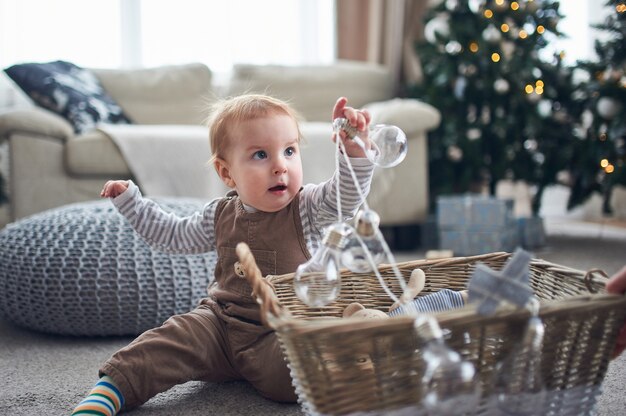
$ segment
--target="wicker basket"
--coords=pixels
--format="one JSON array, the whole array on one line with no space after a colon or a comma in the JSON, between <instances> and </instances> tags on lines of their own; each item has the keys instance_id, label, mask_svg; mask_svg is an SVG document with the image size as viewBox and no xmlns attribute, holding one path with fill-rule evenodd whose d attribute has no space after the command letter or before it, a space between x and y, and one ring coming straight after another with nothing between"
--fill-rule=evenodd
<instances>
[{"instance_id":1,"label":"wicker basket","mask_svg":"<svg viewBox=\"0 0 626 416\"><path fill-rule=\"evenodd\" d=\"M276 332L286 355L303 409L309 414L420 414L421 376L424 365L419 349L419 339L415 334L413 318L404 316L381 320L338 319L347 305L356 301L367 307L387 311L392 302L380 286L375 276L343 272L341 294L329 307L313 309L300 302L293 291L293 274L262 278L255 265L251 266L242 258L247 274L269 324ZM602 271L584 272L534 259L530 264L532 289L541 301L540 316L545 326L545 334L542 352L542 377L548 393L543 414L566 415L592 413L607 369L617 334L626 317L626 297L602 294L607 276ZM529 318L529 311L500 308L495 315L487 317L476 314L472 304L463 308L434 315L444 331L446 344L475 365L481 387L481 401L474 414L496 414L493 394L496 367L519 341ZM511 253L493 253L478 256L427 261L423 260L400 263L398 267L406 281L414 268L421 268L426 274L426 285L421 295L445 289L464 290L477 262L482 262L494 269L501 269ZM380 272L388 286L399 296L402 290L391 267L380 266Z\"/></svg>"}]
</instances>

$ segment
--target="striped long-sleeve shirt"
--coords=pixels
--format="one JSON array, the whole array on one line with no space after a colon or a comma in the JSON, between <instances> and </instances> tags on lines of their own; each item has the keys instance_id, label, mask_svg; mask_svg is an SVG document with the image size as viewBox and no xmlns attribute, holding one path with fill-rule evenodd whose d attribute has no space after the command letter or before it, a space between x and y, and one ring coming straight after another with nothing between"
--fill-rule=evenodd
<instances>
[{"instance_id":1,"label":"striped long-sleeve shirt","mask_svg":"<svg viewBox=\"0 0 626 416\"><path fill-rule=\"evenodd\" d=\"M220 198L213 199L205 205L202 210L186 217L181 217L163 210L153 201L142 196L137 186L131 182L128 189L112 201L122 215L126 217L132 226L148 244L157 249L171 253L188 254L202 253L216 250L215 226L214 221L216 208ZM339 220L337 210L337 180L340 184L342 219L354 216L363 202L349 172L348 164L341 158L339 172L335 172L329 180L320 184L306 184L301 191L299 206L305 240L310 253L314 253L319 246L324 228ZM352 158L350 161L364 195L368 195L374 168L374 165L365 158Z\"/></svg>"}]
</instances>

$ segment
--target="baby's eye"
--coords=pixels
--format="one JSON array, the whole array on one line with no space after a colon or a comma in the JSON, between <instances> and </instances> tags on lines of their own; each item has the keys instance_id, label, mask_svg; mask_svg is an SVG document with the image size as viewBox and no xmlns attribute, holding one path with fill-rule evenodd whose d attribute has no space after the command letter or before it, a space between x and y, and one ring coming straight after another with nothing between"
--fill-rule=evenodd
<instances>
[{"instance_id":1,"label":"baby's eye","mask_svg":"<svg viewBox=\"0 0 626 416\"><path fill-rule=\"evenodd\" d=\"M263 159L267 158L267 153L264 151L263 150L259 150L253 154L253 159Z\"/></svg>"},{"instance_id":2,"label":"baby's eye","mask_svg":"<svg viewBox=\"0 0 626 416\"><path fill-rule=\"evenodd\" d=\"M288 156L293 156L296 152L296 151L295 147L288 147L285 151L285 155Z\"/></svg>"}]
</instances>

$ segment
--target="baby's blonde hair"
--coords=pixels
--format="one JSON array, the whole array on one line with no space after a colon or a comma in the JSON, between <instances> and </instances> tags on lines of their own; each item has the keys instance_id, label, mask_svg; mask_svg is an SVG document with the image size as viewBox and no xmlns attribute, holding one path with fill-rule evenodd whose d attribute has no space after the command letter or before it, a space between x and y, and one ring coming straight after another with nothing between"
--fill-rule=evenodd
<instances>
[{"instance_id":1,"label":"baby's blonde hair","mask_svg":"<svg viewBox=\"0 0 626 416\"><path fill-rule=\"evenodd\" d=\"M212 105L209 121L209 130L211 150L212 154L209 162L213 163L216 158L224 158L224 154L232 138L233 127L242 122L270 115L286 115L292 118L296 123L298 131L298 141L301 141L301 132L298 122L300 118L299 114L286 102L270 96L258 94L247 94L220 100Z\"/></svg>"}]
</instances>

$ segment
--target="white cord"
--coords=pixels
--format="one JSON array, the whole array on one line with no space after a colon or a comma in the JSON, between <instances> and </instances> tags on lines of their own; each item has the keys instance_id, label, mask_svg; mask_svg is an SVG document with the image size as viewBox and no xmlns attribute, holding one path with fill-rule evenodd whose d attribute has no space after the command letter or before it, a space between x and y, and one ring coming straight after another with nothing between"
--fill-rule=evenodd
<instances>
[{"instance_id":1,"label":"white cord","mask_svg":"<svg viewBox=\"0 0 626 416\"><path fill-rule=\"evenodd\" d=\"M362 238L354 229L354 235L359 242L365 253L369 264L376 276L381 286L390 298L395 302L399 302L399 299L391 291L388 286L384 281L378 269L378 266L375 262L370 252ZM396 267L393 271L399 273L395 276L399 278L398 279L402 287L403 292L406 287L405 283ZM386 244L383 245L386 246Z\"/></svg>"},{"instance_id":2,"label":"white cord","mask_svg":"<svg viewBox=\"0 0 626 416\"><path fill-rule=\"evenodd\" d=\"M344 159L347 165L353 181L365 209L369 209L366 199L353 167L347 154L344 143L342 142L338 131L336 131L337 147L335 156L336 162L336 168L339 172L339 152L343 153ZM403 292L406 290L406 284L397 266L396 261L380 230L376 228L376 237L381 243L388 260ZM382 287L392 300L398 302L397 297L393 294L384 281L378 270L378 266L374 261L369 250L356 230L354 233L365 252L370 266L375 273L378 280ZM340 200L339 189L339 185L337 188L338 200ZM341 214L340 219L341 222Z\"/></svg>"},{"instance_id":3,"label":"white cord","mask_svg":"<svg viewBox=\"0 0 626 416\"><path fill-rule=\"evenodd\" d=\"M341 199L340 184L341 180L340 167L340 163L339 154L342 149L346 150L341 140L340 134L340 130L339 128L335 130L336 145L335 158L335 169L337 174L336 183L336 202L338 219L339 223L343 221L343 218L341 204Z\"/></svg>"}]
</instances>

